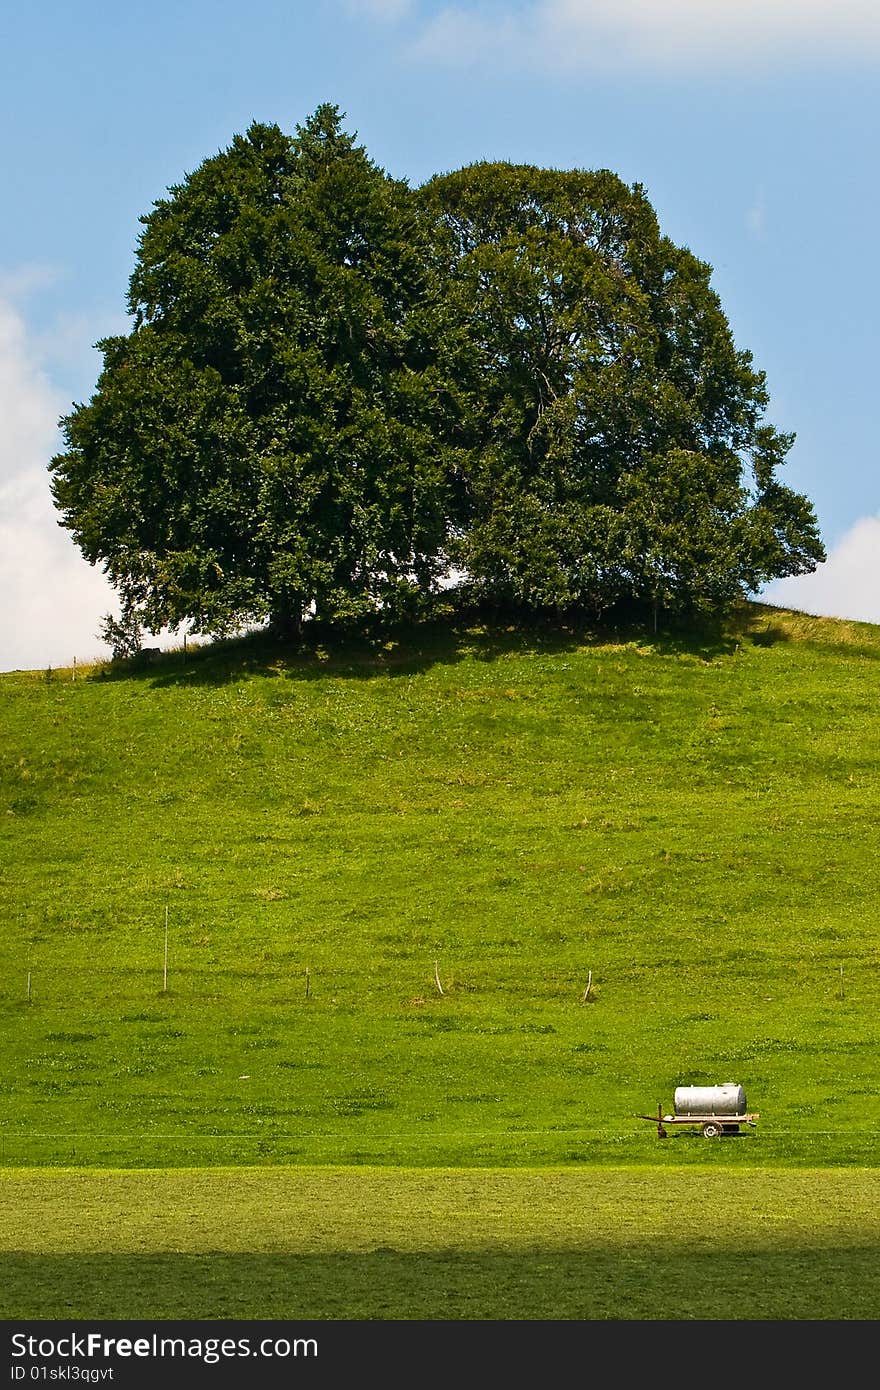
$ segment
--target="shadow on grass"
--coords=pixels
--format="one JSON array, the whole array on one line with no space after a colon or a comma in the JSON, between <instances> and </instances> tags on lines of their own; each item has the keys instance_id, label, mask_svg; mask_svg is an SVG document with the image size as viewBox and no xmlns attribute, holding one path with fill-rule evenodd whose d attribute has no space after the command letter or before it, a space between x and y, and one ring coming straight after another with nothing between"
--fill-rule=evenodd
<instances>
[{"instance_id":1,"label":"shadow on grass","mask_svg":"<svg viewBox=\"0 0 880 1390\"><path fill-rule=\"evenodd\" d=\"M45 1254L4 1252L0 1312L1 1318L250 1319L725 1319L873 1319L880 1304L880 1248L876 1245L740 1249L707 1247L704 1232L702 1244L672 1248L646 1242L614 1249L402 1252L386 1247L363 1253Z\"/></svg>"},{"instance_id":2,"label":"shadow on grass","mask_svg":"<svg viewBox=\"0 0 880 1390\"><path fill-rule=\"evenodd\" d=\"M625 613L600 625L582 615L552 618L477 606L449 605L439 613L418 623L382 626L352 634L314 622L307 623L302 641L288 644L261 632L234 639L219 639L188 650L143 655L97 668L91 680L142 680L157 688L173 686L220 686L251 675L307 680L333 676L361 680L378 676L418 674L436 665L453 665L465 659L491 662L512 654L557 655L583 647L627 644L708 661L735 653L751 619L739 615L727 629L716 623L654 630L652 625Z\"/></svg>"},{"instance_id":3,"label":"shadow on grass","mask_svg":"<svg viewBox=\"0 0 880 1390\"><path fill-rule=\"evenodd\" d=\"M776 624L768 623L763 627L754 629L750 634L750 639L753 645L761 647L772 647L778 643L789 640L789 635L784 628Z\"/></svg>"},{"instance_id":4,"label":"shadow on grass","mask_svg":"<svg viewBox=\"0 0 880 1390\"><path fill-rule=\"evenodd\" d=\"M797 610L780 608L765 604L755 604L752 609L748 625L743 634L755 646L770 647L782 642L796 641L799 645L845 657L875 661L880 660L880 642L878 638L878 625L859 621L819 616Z\"/></svg>"}]
</instances>

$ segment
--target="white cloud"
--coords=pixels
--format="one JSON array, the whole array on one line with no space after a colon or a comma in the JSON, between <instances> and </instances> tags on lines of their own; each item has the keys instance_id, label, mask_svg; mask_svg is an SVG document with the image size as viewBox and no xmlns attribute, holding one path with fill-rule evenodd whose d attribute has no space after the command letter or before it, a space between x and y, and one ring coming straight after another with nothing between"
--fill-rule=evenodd
<instances>
[{"instance_id":1,"label":"white cloud","mask_svg":"<svg viewBox=\"0 0 880 1390\"><path fill-rule=\"evenodd\" d=\"M712 64L708 77L722 69L777 69L805 59L874 61L880 53L880 6L873 0L716 0L533 0L525 5L448 6L426 22L412 52L425 59L457 64L480 64L561 70L640 68L674 72Z\"/></svg>"},{"instance_id":2,"label":"white cloud","mask_svg":"<svg viewBox=\"0 0 880 1390\"><path fill-rule=\"evenodd\" d=\"M791 608L811 614L880 624L880 515L861 518L831 550L826 561L811 574L780 580L767 587L761 594L761 600L776 606Z\"/></svg>"},{"instance_id":3,"label":"white cloud","mask_svg":"<svg viewBox=\"0 0 880 1390\"><path fill-rule=\"evenodd\" d=\"M71 664L74 658L85 661L108 653L95 634L102 614L116 608L113 592L105 578L82 559L67 532L59 528L49 489L47 463L60 445L57 419L70 403L62 398L45 374L22 317L8 298L0 298L0 670L35 669ZM41 277L24 273L6 279L7 289L33 286Z\"/></svg>"}]
</instances>

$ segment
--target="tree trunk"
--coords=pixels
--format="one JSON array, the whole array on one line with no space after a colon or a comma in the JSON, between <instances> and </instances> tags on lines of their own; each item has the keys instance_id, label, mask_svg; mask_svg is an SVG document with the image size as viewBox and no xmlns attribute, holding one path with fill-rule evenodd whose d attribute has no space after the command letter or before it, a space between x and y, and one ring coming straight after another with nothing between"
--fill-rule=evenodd
<instances>
[{"instance_id":1,"label":"tree trunk","mask_svg":"<svg viewBox=\"0 0 880 1390\"><path fill-rule=\"evenodd\" d=\"M302 638L303 622L303 606L301 598L297 596L284 595L280 597L273 612L270 624L271 631L278 639L284 642L297 642Z\"/></svg>"}]
</instances>

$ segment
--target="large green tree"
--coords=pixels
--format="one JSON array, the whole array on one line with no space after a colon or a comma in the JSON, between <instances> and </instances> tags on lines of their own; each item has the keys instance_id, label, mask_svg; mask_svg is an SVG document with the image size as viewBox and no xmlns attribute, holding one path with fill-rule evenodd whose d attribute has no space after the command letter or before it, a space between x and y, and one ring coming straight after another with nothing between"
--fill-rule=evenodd
<instances>
[{"instance_id":1,"label":"large green tree","mask_svg":"<svg viewBox=\"0 0 880 1390\"><path fill-rule=\"evenodd\" d=\"M93 396L62 421L66 448L52 463L54 495L63 520L89 561L102 564L123 598L124 614L154 631L186 621L197 631L219 632L265 618L286 633L296 632L307 608L336 620L356 619L378 607L398 612L429 591L443 561L450 506L445 421L449 416L442 282L437 276L431 225L404 182L388 177L342 129L338 109L325 104L290 138L274 125L256 124L172 189L145 217L129 292L132 332L103 341L104 367Z\"/></svg>"},{"instance_id":2,"label":"large green tree","mask_svg":"<svg viewBox=\"0 0 880 1390\"><path fill-rule=\"evenodd\" d=\"M641 186L628 187L610 172L563 171L483 162L427 182L419 196L450 239L449 294L469 332L466 384L468 444L456 560L484 592L541 610L587 606L598 613L616 604L647 605L681 613L720 610L769 579L814 568L825 556L810 502L780 483L776 474L793 440L762 420L769 401L764 376L735 344L705 263L660 234L655 214Z\"/></svg>"},{"instance_id":3,"label":"large green tree","mask_svg":"<svg viewBox=\"0 0 880 1390\"><path fill-rule=\"evenodd\" d=\"M324 104L291 138L274 125L256 124L174 187L145 216L129 290L131 332L103 341L104 366L95 393L63 420L65 449L52 461L53 491L63 521L90 562L102 565L122 598L121 638L186 622L197 631L218 633L259 620L296 634L307 611L340 623L413 612L456 567L486 594L539 611L638 605L677 613L718 612L771 578L810 570L824 555L811 504L778 480L792 438L764 421L768 398L764 377L735 345L706 264L662 235L645 192L610 174L481 163L435 179L416 190L381 170L342 128L339 109Z\"/></svg>"}]
</instances>

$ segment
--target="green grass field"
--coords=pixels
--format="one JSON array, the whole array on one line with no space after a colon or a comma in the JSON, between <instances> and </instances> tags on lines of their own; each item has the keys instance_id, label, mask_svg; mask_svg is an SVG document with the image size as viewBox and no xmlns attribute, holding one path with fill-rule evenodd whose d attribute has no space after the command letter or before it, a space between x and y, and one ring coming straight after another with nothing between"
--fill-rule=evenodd
<instances>
[{"instance_id":1,"label":"green grass field","mask_svg":"<svg viewBox=\"0 0 880 1390\"><path fill-rule=\"evenodd\" d=\"M757 608L720 639L454 625L381 646L289 657L257 640L171 654L142 669L12 673L0 677L0 1031L0 1164L22 1198L33 1180L35 1248L14 1245L12 1289L27 1293L45 1275L49 1304L79 1256L45 1243L56 1219L41 1193L67 1191L71 1169L249 1169L363 1171L457 1169L513 1176L545 1168L576 1183L667 1181L671 1212L686 1184L717 1183L737 1195L759 1174L858 1185L878 1166L880 947L877 928L880 769L875 711L880 629ZM686 1130L663 1140L637 1115L670 1108L676 1084L739 1080L760 1123L739 1136L710 1141ZM341 1240L313 1256L337 1268L340 1306L368 1306L377 1258ZM630 1244L562 1245L533 1220L528 1268L588 1259L629 1260ZM487 1238L492 1255L474 1254L474 1297L450 1315L482 1317L518 1259ZM877 1252L876 1228L861 1227L842 1256L876 1315L876 1284L854 1271ZM439 1232L436 1245L415 1249L385 1237L419 1314L413 1261L448 1250ZM713 1262L678 1238L637 1255L676 1268ZM226 1260L235 1287L251 1251L210 1246L209 1283ZM830 1297L835 1241L815 1255L817 1297ZM137 1255L187 1269L199 1252L149 1246ZM133 1251L107 1246L106 1257L126 1289ZM537 1275L503 1306L538 1308ZM760 1259L787 1259L772 1221ZM731 1240L733 1267L747 1272L756 1252ZM203 1312L223 1302L194 1277ZM589 1316L628 1316L597 1297ZM133 1293L120 1316L133 1316L149 1297ZM163 987L165 911L169 940L167 991ZM284 1253L257 1250L266 1268ZM309 1251L296 1265L308 1284Z\"/></svg>"},{"instance_id":2,"label":"green grass field","mask_svg":"<svg viewBox=\"0 0 880 1390\"><path fill-rule=\"evenodd\" d=\"M547 1319L875 1319L880 1311L880 1170L741 1169L734 1173L644 1167L586 1169L219 1168L140 1171L10 1170L0 1178L0 1249L5 1277L0 1288L0 1316L8 1318Z\"/></svg>"}]
</instances>

